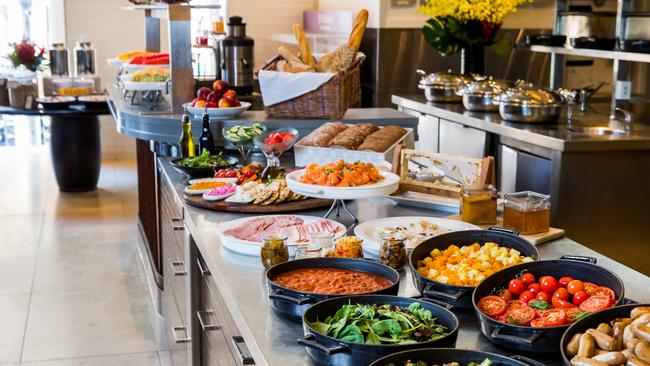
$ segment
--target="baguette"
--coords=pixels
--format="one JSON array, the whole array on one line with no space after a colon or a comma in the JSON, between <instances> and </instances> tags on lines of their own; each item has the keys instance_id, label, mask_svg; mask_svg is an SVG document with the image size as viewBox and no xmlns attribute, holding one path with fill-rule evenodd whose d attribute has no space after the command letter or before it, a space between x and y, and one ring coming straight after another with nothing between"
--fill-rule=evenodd
<instances>
[{"instance_id":1,"label":"baguette","mask_svg":"<svg viewBox=\"0 0 650 366\"><path fill-rule=\"evenodd\" d=\"M283 46L279 46L278 48L278 52L286 61L291 62L295 62L302 63L302 61L298 55L297 53L296 53L290 48Z\"/></svg>"},{"instance_id":2,"label":"baguette","mask_svg":"<svg viewBox=\"0 0 650 366\"><path fill-rule=\"evenodd\" d=\"M307 39L305 36L303 28L301 24L294 24L293 27L294 34L297 42L298 47L300 51L300 56L303 63L312 67L316 66L315 65L315 61L313 56L309 48L309 44Z\"/></svg>"},{"instance_id":3,"label":"baguette","mask_svg":"<svg viewBox=\"0 0 650 366\"><path fill-rule=\"evenodd\" d=\"M348 40L348 46L353 49L355 53L358 51L361 44L367 23L369 14L367 9L361 9L357 15L353 28Z\"/></svg>"}]
</instances>

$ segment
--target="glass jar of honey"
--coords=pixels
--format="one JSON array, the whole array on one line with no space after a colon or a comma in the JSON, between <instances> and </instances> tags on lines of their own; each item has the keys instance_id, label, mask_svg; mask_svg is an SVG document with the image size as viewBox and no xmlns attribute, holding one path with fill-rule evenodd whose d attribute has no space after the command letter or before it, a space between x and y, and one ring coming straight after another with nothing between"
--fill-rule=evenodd
<instances>
[{"instance_id":1,"label":"glass jar of honey","mask_svg":"<svg viewBox=\"0 0 650 366\"><path fill-rule=\"evenodd\" d=\"M473 184L471 185L463 185L461 190L460 205L460 216L462 221L474 224L482 225L497 224L497 192L493 185L489 184Z\"/></svg>"},{"instance_id":2,"label":"glass jar of honey","mask_svg":"<svg viewBox=\"0 0 650 366\"><path fill-rule=\"evenodd\" d=\"M550 221L550 197L551 196L529 191L505 194L505 199L503 217L503 226L516 229L522 234L533 234L545 232L549 231Z\"/></svg>"}]
</instances>

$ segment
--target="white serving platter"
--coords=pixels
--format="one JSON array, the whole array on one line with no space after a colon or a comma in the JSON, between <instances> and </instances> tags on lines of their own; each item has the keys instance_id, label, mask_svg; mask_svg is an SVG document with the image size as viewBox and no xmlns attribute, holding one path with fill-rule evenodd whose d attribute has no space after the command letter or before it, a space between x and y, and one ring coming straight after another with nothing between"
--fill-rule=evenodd
<instances>
[{"instance_id":1,"label":"white serving platter","mask_svg":"<svg viewBox=\"0 0 650 366\"><path fill-rule=\"evenodd\" d=\"M241 225L251 220L262 218L286 216L291 216L286 214L282 215L263 215L247 217L222 223L218 230L219 236L224 247L234 252L249 256L260 256L261 242L252 241L239 239L229 235L224 234L224 232L230 229ZM300 215L290 215L292 216L296 216L304 220L304 223L307 224L322 220L328 220L339 229L334 235L334 239L338 239L344 235L347 227L333 220L320 217ZM302 243L288 242L289 254L291 256L295 255L296 246L300 245Z\"/></svg>"},{"instance_id":2,"label":"white serving platter","mask_svg":"<svg viewBox=\"0 0 650 366\"><path fill-rule=\"evenodd\" d=\"M286 181L289 189L295 192L309 197L329 199L357 199L379 197L389 195L394 192L399 188L400 178L399 176L390 172L381 172L381 175L385 177L382 181L372 184L353 187L332 187L308 184L300 182L300 178L305 172L304 168L290 173L286 175Z\"/></svg>"},{"instance_id":3,"label":"white serving platter","mask_svg":"<svg viewBox=\"0 0 650 366\"><path fill-rule=\"evenodd\" d=\"M126 71L127 72L133 72L146 69L152 68L169 69L170 65L168 64L149 65L137 64L123 63L122 66L122 70Z\"/></svg>"},{"instance_id":4,"label":"white serving platter","mask_svg":"<svg viewBox=\"0 0 650 366\"><path fill-rule=\"evenodd\" d=\"M123 63L123 62L116 58L110 58L108 59L107 60L107 65L112 68L118 69L122 67Z\"/></svg>"},{"instance_id":5,"label":"white serving platter","mask_svg":"<svg viewBox=\"0 0 650 366\"><path fill-rule=\"evenodd\" d=\"M194 185L198 183L207 182L220 182L218 181L225 182L235 184L236 184L237 178L198 178L196 179L192 179L188 181L189 186L190 185Z\"/></svg>"},{"instance_id":6,"label":"white serving platter","mask_svg":"<svg viewBox=\"0 0 650 366\"><path fill-rule=\"evenodd\" d=\"M187 189L190 187L188 185L186 188L185 186L184 193L185 193L189 195L202 195L204 194L215 188L202 189L200 190ZM226 181L223 182L233 185L233 183Z\"/></svg>"},{"instance_id":7,"label":"white serving platter","mask_svg":"<svg viewBox=\"0 0 650 366\"><path fill-rule=\"evenodd\" d=\"M209 201L218 201L223 200L235 194L236 192L237 191L233 192L223 195L219 196L214 196L208 195L209 191L205 193L204 193L202 197L204 200Z\"/></svg>"},{"instance_id":8,"label":"white serving platter","mask_svg":"<svg viewBox=\"0 0 650 366\"><path fill-rule=\"evenodd\" d=\"M252 104L248 102L241 101L241 107L221 108L196 108L191 106L191 103L186 103L183 105L187 111L195 116L199 117L203 115L206 111L211 118L216 119L229 119L234 118L238 116L250 108Z\"/></svg>"},{"instance_id":9,"label":"white serving platter","mask_svg":"<svg viewBox=\"0 0 650 366\"><path fill-rule=\"evenodd\" d=\"M440 232L430 237L433 237L448 232L464 230L482 230L478 226L460 221L442 218L432 217L427 217L406 216L402 217L391 217L383 218L367 221L356 226L354 230L355 235L363 239L363 249L370 254L375 256L379 254L380 245L381 239L379 234L387 227L403 226L414 225L418 226L422 220L438 226ZM407 249L412 249L415 247L407 245Z\"/></svg>"}]
</instances>

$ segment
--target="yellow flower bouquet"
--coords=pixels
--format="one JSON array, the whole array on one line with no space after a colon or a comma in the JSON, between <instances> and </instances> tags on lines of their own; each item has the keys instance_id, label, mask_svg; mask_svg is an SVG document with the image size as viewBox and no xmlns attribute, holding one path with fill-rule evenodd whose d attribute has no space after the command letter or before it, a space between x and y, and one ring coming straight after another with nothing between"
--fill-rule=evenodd
<instances>
[{"instance_id":1,"label":"yellow flower bouquet","mask_svg":"<svg viewBox=\"0 0 650 366\"><path fill-rule=\"evenodd\" d=\"M491 46L498 52L508 51L512 44L506 39L497 39L497 33L501 26L505 16L516 11L519 6L533 0L427 0L426 4L419 7L418 12L431 17L426 23L422 30L425 40L442 55L448 55L470 47L477 47Z\"/></svg>"}]
</instances>

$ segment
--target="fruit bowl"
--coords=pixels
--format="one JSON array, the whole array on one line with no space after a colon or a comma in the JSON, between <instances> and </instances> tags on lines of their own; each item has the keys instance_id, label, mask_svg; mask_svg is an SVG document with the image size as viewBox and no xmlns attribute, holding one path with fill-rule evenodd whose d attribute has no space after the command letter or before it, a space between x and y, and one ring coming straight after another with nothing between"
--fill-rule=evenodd
<instances>
[{"instance_id":1,"label":"fruit bowl","mask_svg":"<svg viewBox=\"0 0 650 366\"><path fill-rule=\"evenodd\" d=\"M245 111L251 107L251 103L247 102L240 102L241 106L237 107L223 108L213 108L197 107L193 107L191 103L186 103L183 105L187 111L195 116L199 117L203 115L206 111L211 118L216 119L228 119L235 118Z\"/></svg>"}]
</instances>

